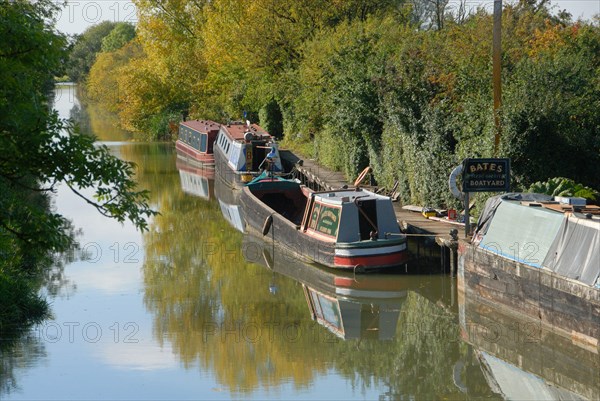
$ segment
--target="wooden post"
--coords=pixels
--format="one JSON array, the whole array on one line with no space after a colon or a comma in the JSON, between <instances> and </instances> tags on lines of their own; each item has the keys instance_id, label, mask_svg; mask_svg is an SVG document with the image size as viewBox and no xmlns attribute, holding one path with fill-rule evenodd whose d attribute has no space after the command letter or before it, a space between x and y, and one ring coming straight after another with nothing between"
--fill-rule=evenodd
<instances>
[{"instance_id":1,"label":"wooden post","mask_svg":"<svg viewBox=\"0 0 600 401\"><path fill-rule=\"evenodd\" d=\"M449 247L450 263L450 273L451 277L456 277L457 265L456 267L455 253L456 253L454 248L453 247Z\"/></svg>"},{"instance_id":2,"label":"wooden post","mask_svg":"<svg viewBox=\"0 0 600 401\"><path fill-rule=\"evenodd\" d=\"M469 205L470 201L469 196L469 192L465 192L464 195L464 204L465 210L464 214L465 232L465 238L469 237L470 231L470 210Z\"/></svg>"},{"instance_id":3,"label":"wooden post","mask_svg":"<svg viewBox=\"0 0 600 401\"><path fill-rule=\"evenodd\" d=\"M502 106L501 73L501 31L502 9L502 0L494 0L493 29L493 79L494 115L495 131L494 140L494 156L498 155L500 141L502 130L500 118L500 110Z\"/></svg>"}]
</instances>

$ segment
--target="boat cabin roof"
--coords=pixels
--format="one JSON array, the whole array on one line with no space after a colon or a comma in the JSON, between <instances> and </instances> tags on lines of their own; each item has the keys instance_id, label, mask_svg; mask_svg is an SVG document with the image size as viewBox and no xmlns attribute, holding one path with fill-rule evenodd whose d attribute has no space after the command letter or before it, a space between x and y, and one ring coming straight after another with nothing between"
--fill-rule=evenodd
<instances>
[{"instance_id":1,"label":"boat cabin roof","mask_svg":"<svg viewBox=\"0 0 600 401\"><path fill-rule=\"evenodd\" d=\"M213 121L207 120L189 120L181 122L181 125L188 127L198 132L203 133L207 133L213 131L218 131L221 125Z\"/></svg>"},{"instance_id":2,"label":"boat cabin roof","mask_svg":"<svg viewBox=\"0 0 600 401\"><path fill-rule=\"evenodd\" d=\"M249 131L256 137L259 139L267 140L271 139L271 135L257 124L251 124L249 127L246 123L238 122L232 122L228 124L224 124L221 126L222 130L226 133L232 138L237 141L244 141L244 134Z\"/></svg>"},{"instance_id":3,"label":"boat cabin roof","mask_svg":"<svg viewBox=\"0 0 600 401\"><path fill-rule=\"evenodd\" d=\"M347 203L353 203L358 198L362 200L384 200L388 198L359 188L355 189L339 190L334 191L316 192L314 195L317 201L329 204L334 204L341 205Z\"/></svg>"}]
</instances>

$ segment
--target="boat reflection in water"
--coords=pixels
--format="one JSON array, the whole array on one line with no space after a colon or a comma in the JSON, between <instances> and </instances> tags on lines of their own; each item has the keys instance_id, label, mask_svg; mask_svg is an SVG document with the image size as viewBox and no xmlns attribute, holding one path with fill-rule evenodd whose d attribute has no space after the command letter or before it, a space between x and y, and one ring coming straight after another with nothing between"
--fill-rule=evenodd
<instances>
[{"instance_id":1,"label":"boat reflection in water","mask_svg":"<svg viewBox=\"0 0 600 401\"><path fill-rule=\"evenodd\" d=\"M245 235L243 242L244 256L250 262L265 266L273 272L291 278L302 285L311 318L343 340L365 338L381 340L388 340L394 338L402 305L407 295L405 276L393 275L354 275L349 272L336 271L315 265L305 263L295 258L289 251L264 241L251 235ZM276 285L271 283L270 292L278 291Z\"/></svg>"},{"instance_id":2,"label":"boat reflection in water","mask_svg":"<svg viewBox=\"0 0 600 401\"><path fill-rule=\"evenodd\" d=\"M217 199L223 216L230 225L238 231L244 233L245 231L245 224L239 198L240 194L240 190L238 188L234 188L227 182L226 182L221 174L217 172L214 182L215 182L215 194Z\"/></svg>"},{"instance_id":3,"label":"boat reflection in water","mask_svg":"<svg viewBox=\"0 0 600 401\"><path fill-rule=\"evenodd\" d=\"M208 169L192 165L178 158L176 159L176 167L179 173L181 185L181 189L186 193L195 196L208 200L212 199L214 195L214 169Z\"/></svg>"},{"instance_id":4,"label":"boat reflection in water","mask_svg":"<svg viewBox=\"0 0 600 401\"><path fill-rule=\"evenodd\" d=\"M597 349L582 346L554 333L548 331L538 322L509 315L503 310L478 302L459 291L459 315L461 335L464 341L473 346L475 362L480 366L492 391L506 399L519 400L600 400L600 357Z\"/></svg>"}]
</instances>

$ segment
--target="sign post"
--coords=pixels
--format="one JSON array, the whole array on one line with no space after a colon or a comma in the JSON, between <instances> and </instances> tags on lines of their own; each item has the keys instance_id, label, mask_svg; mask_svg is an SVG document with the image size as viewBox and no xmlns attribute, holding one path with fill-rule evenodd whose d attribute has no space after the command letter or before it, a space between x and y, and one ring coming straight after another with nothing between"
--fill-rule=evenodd
<instances>
[{"instance_id":1,"label":"sign post","mask_svg":"<svg viewBox=\"0 0 600 401\"><path fill-rule=\"evenodd\" d=\"M508 192L510 189L510 159L506 158L500 158L481 159L466 159L463 161L462 178L462 191L465 195L465 236L470 235L470 225L469 192Z\"/></svg>"},{"instance_id":2,"label":"sign post","mask_svg":"<svg viewBox=\"0 0 600 401\"><path fill-rule=\"evenodd\" d=\"M501 72L501 38L502 0L494 0L493 27L493 107L495 128L494 139L494 156L496 156L499 150L500 140L502 129L500 117L500 112L502 105Z\"/></svg>"}]
</instances>

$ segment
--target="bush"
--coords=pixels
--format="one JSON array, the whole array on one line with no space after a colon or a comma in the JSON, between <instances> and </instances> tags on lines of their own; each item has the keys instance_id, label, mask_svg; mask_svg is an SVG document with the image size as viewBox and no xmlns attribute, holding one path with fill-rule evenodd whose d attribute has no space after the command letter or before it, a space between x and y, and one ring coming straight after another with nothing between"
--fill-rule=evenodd
<instances>
[{"instance_id":1,"label":"bush","mask_svg":"<svg viewBox=\"0 0 600 401\"><path fill-rule=\"evenodd\" d=\"M259 113L259 119L261 127L272 135L277 138L281 138L283 134L283 119L281 110L278 103L275 99L271 98L271 100L264 105L261 109Z\"/></svg>"},{"instance_id":2,"label":"bush","mask_svg":"<svg viewBox=\"0 0 600 401\"><path fill-rule=\"evenodd\" d=\"M576 197L584 198L590 200L597 200L599 196L598 191L575 182L574 180L562 177L556 177L543 182L536 182L529 187L528 192L547 194L551 196Z\"/></svg>"}]
</instances>

